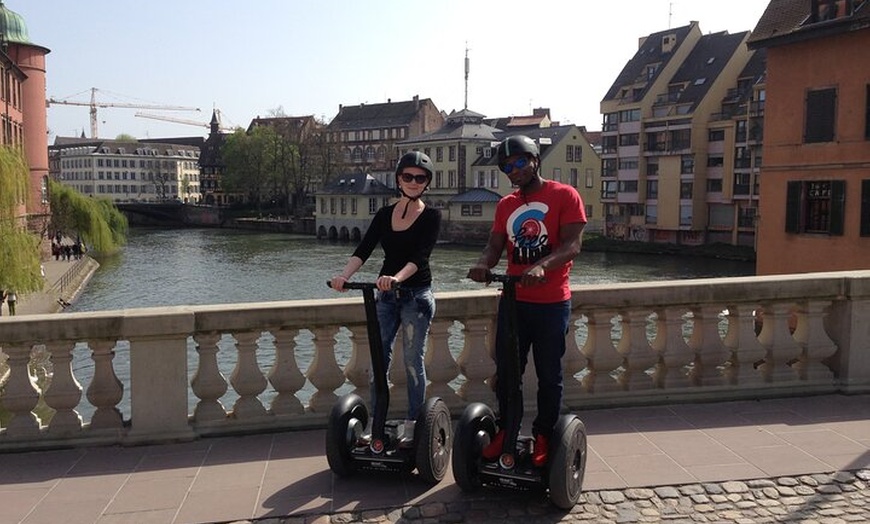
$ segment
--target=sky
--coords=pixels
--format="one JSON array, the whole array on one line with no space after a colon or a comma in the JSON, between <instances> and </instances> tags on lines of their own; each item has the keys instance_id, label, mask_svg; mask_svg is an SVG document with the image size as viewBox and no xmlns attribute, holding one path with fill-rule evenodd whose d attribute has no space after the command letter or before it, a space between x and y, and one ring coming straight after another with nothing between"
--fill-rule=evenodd
<instances>
[{"instance_id":1,"label":"sky","mask_svg":"<svg viewBox=\"0 0 870 524\"><path fill-rule=\"evenodd\" d=\"M231 2L224 0L4 0L6 7L24 17L31 42L52 50L47 56L47 98L87 103L95 87L97 103L197 107L199 112L111 107L98 109L98 137L113 138L122 133L141 138L208 135L208 128L136 117L137 111L207 123L214 108L220 109L225 127L247 126L255 117L312 115L329 123L341 106L429 98L446 114L466 107L465 55L469 57L467 108L491 118L531 114L533 108L549 107L552 120L601 130L600 102L645 35L698 22L703 33L753 31L768 0L626 0L610 2L583 0L253 0ZM49 144L58 136L90 136L89 109L85 106L51 104L48 109Z\"/></svg>"}]
</instances>

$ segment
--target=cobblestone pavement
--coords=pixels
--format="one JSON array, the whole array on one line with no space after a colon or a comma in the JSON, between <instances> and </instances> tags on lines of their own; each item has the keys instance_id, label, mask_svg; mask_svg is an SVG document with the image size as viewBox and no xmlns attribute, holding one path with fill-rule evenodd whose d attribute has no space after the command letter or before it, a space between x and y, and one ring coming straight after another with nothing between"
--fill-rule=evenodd
<instances>
[{"instance_id":1,"label":"cobblestone pavement","mask_svg":"<svg viewBox=\"0 0 870 524\"><path fill-rule=\"evenodd\" d=\"M297 524L418 523L422 524L477 523L616 523L620 524L665 522L676 524L718 523L753 524L776 523L834 524L870 521L870 470L765 479L590 492L584 493L579 503L569 512L554 508L542 494L496 495L486 500L482 498L445 504L437 503L352 513L274 518L256 521L257 524Z\"/></svg>"}]
</instances>

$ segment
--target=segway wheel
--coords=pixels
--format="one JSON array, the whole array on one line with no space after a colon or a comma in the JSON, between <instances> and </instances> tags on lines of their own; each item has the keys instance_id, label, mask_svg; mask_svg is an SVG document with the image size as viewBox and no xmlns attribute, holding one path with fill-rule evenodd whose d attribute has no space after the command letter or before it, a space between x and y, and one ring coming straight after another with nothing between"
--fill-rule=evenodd
<instances>
[{"instance_id":1,"label":"segway wheel","mask_svg":"<svg viewBox=\"0 0 870 524\"><path fill-rule=\"evenodd\" d=\"M349 394L340 398L333 407L329 415L326 437L326 453L329 466L332 471L343 478L356 472L356 465L351 454L351 450L362 433L368 422L368 413L362 398L355 394Z\"/></svg>"},{"instance_id":2,"label":"segway wheel","mask_svg":"<svg viewBox=\"0 0 870 524\"><path fill-rule=\"evenodd\" d=\"M570 415L561 417L554 434L556 446L549 462L549 495L553 504L562 509L570 509L578 502L581 493L586 464L587 452L587 438L585 426L578 417Z\"/></svg>"},{"instance_id":3,"label":"segway wheel","mask_svg":"<svg viewBox=\"0 0 870 524\"><path fill-rule=\"evenodd\" d=\"M449 466L450 452L452 444L452 423L449 409L441 399L436 397L428 400L423 413L415 426L414 440L416 448L415 457L416 467L421 478L427 483L434 484L443 479Z\"/></svg>"},{"instance_id":4,"label":"segway wheel","mask_svg":"<svg viewBox=\"0 0 870 524\"><path fill-rule=\"evenodd\" d=\"M496 432L495 418L492 410L483 403L472 403L467 406L459 420L454 437L452 460L452 469L455 481L463 492L474 492L482 486L479 474L480 460L483 447L490 442Z\"/></svg>"}]
</instances>

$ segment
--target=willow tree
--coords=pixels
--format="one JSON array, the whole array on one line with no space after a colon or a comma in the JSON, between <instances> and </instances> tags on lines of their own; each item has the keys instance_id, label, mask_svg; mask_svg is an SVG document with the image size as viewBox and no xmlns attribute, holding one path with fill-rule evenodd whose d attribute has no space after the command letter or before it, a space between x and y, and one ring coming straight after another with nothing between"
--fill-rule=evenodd
<instances>
[{"instance_id":1,"label":"willow tree","mask_svg":"<svg viewBox=\"0 0 870 524\"><path fill-rule=\"evenodd\" d=\"M102 254L110 254L116 251L125 243L128 226L126 218L109 199L87 197L75 190L54 181L49 181L51 213L51 226L54 231L79 238L94 252Z\"/></svg>"},{"instance_id":2,"label":"willow tree","mask_svg":"<svg viewBox=\"0 0 870 524\"><path fill-rule=\"evenodd\" d=\"M0 149L0 289L13 290L19 293L25 293L40 290L43 284L40 270L39 237L29 232L26 227L25 217L19 216L19 210L23 208L29 197L29 169L20 149L3 146Z\"/></svg>"}]
</instances>

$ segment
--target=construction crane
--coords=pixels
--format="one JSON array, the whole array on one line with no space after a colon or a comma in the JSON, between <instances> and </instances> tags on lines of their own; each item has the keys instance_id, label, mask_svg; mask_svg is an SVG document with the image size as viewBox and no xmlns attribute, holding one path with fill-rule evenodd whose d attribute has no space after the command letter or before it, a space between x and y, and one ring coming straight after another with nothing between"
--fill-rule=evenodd
<instances>
[{"instance_id":1,"label":"construction crane","mask_svg":"<svg viewBox=\"0 0 870 524\"><path fill-rule=\"evenodd\" d=\"M142 112L136 112L134 116L138 117L171 122L208 128L212 127L210 123L162 115ZM233 131L234 127L228 127L221 124L221 115L220 110L216 109L214 111L218 118L219 125L218 127L220 131Z\"/></svg>"},{"instance_id":2,"label":"construction crane","mask_svg":"<svg viewBox=\"0 0 870 524\"><path fill-rule=\"evenodd\" d=\"M117 103L97 102L96 98L97 88L91 88L91 95L90 102L80 102L56 99L51 97L46 101L47 107L52 104L80 106L88 106L90 109L90 118L91 138L98 138L98 125L97 108L123 108L146 109L154 109L176 111L200 111L200 109L195 107L149 104Z\"/></svg>"}]
</instances>

